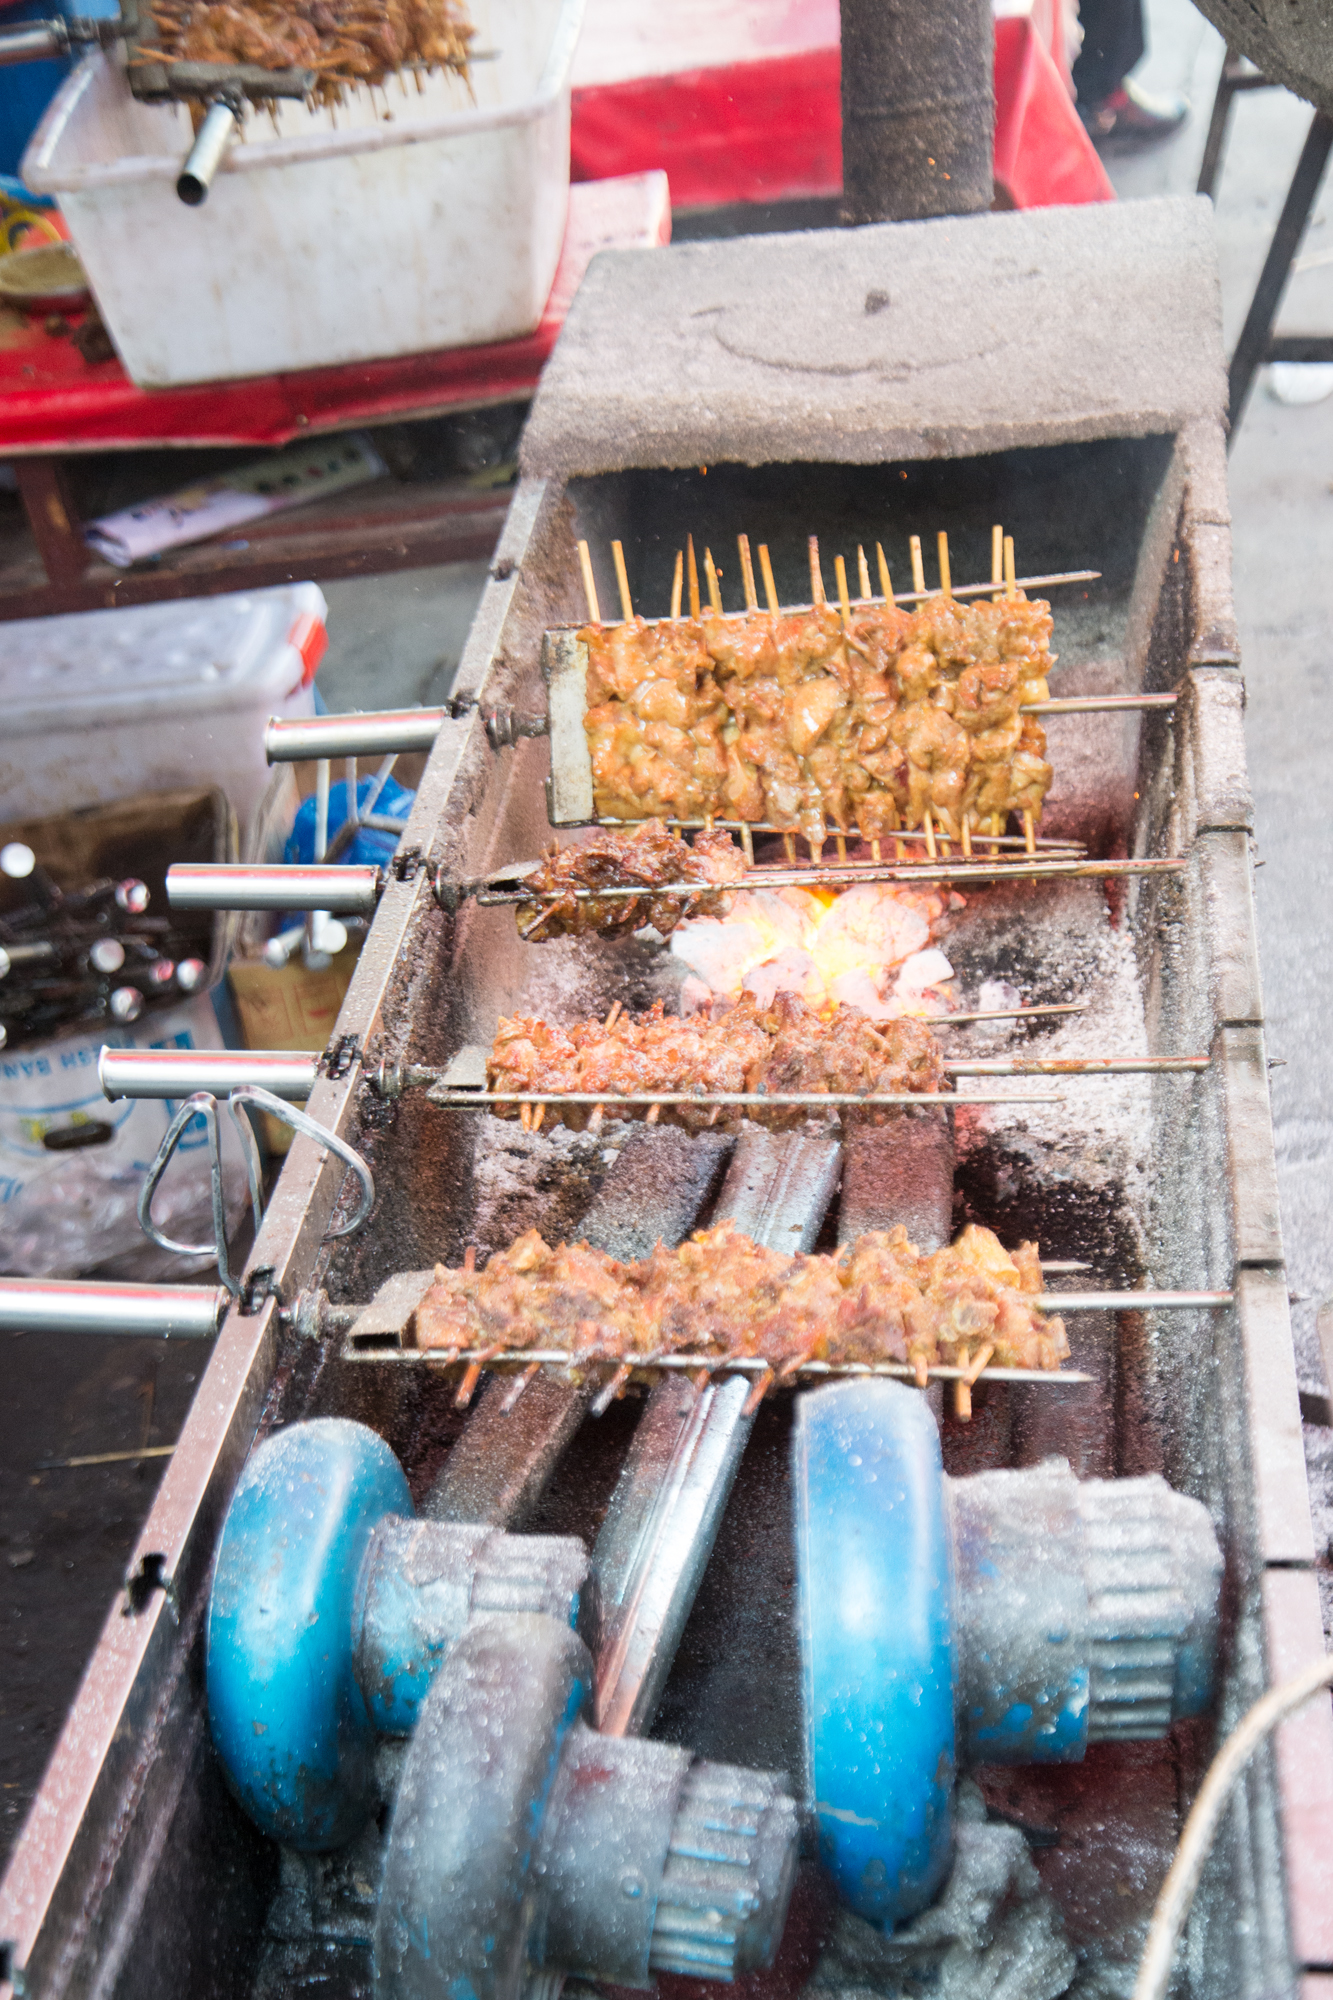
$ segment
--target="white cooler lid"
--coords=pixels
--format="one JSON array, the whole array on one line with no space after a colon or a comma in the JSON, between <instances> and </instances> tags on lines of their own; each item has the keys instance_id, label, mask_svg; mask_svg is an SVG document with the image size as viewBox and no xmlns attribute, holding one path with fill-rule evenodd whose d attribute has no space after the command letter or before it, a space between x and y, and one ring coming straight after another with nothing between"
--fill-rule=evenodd
<instances>
[{"instance_id":1,"label":"white cooler lid","mask_svg":"<svg viewBox=\"0 0 1333 2000\"><path fill-rule=\"evenodd\" d=\"M215 711L278 704L310 679L324 650L327 603L317 585L306 582L253 591L0 623L0 712L10 736L94 728L100 720L122 722L137 717L202 716Z\"/></svg>"}]
</instances>

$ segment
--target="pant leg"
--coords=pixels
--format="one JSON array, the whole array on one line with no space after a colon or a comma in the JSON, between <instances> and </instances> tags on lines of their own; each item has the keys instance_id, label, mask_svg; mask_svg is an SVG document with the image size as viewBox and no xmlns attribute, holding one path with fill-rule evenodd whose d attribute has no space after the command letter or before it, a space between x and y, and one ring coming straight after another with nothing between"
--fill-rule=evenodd
<instances>
[{"instance_id":1,"label":"pant leg","mask_svg":"<svg viewBox=\"0 0 1333 2000\"><path fill-rule=\"evenodd\" d=\"M1073 78L1080 106L1085 111L1102 103L1117 88L1142 57L1146 47L1141 0L1080 0L1080 18L1084 32L1083 47L1073 66Z\"/></svg>"}]
</instances>

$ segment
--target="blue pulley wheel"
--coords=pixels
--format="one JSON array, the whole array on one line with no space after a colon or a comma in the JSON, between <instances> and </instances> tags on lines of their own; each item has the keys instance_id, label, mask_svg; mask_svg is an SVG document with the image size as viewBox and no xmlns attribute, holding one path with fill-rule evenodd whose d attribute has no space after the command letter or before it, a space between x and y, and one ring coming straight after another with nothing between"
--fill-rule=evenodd
<instances>
[{"instance_id":1,"label":"blue pulley wheel","mask_svg":"<svg viewBox=\"0 0 1333 2000\"><path fill-rule=\"evenodd\" d=\"M248 1813L269 1835L301 1849L320 1850L338 1846L358 1832L376 1803L374 1760L376 1729L356 1677L356 1592L372 1530L387 1515L411 1517L414 1508L404 1474L390 1446L363 1424L323 1418L276 1432L252 1453L241 1475L220 1538L208 1623L207 1692L211 1733L228 1777Z\"/></svg>"},{"instance_id":2,"label":"blue pulley wheel","mask_svg":"<svg viewBox=\"0 0 1333 2000\"><path fill-rule=\"evenodd\" d=\"M955 1773L952 1565L939 1437L933 1416L922 1395L891 1381L851 1382L798 1399L794 1444L797 1560L810 1793L818 1820L820 1854L846 1904L878 1925L893 1926L924 1908L942 1888L952 1862L951 1799Z\"/></svg>"}]
</instances>

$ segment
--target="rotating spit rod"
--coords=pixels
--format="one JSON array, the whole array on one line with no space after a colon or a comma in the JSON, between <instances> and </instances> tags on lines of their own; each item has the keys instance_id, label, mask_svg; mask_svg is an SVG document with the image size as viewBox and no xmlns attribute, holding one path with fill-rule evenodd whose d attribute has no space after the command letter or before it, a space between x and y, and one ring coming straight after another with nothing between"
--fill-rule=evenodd
<instances>
[{"instance_id":1,"label":"rotating spit rod","mask_svg":"<svg viewBox=\"0 0 1333 2000\"><path fill-rule=\"evenodd\" d=\"M42 1279L0 1278L0 1332L39 1334L61 1332L134 1335L163 1338L211 1339L217 1332L231 1298L225 1287Z\"/></svg>"},{"instance_id":2,"label":"rotating spit rod","mask_svg":"<svg viewBox=\"0 0 1333 2000\"><path fill-rule=\"evenodd\" d=\"M189 206L199 206L206 200L214 178L236 133L240 130L244 112L244 102L239 93L219 92L211 100L176 183L176 191L181 201Z\"/></svg>"},{"instance_id":3,"label":"rotating spit rod","mask_svg":"<svg viewBox=\"0 0 1333 2000\"><path fill-rule=\"evenodd\" d=\"M130 1099L181 1100L201 1090L221 1098L242 1087L260 1087L289 1102L302 1102L308 1097L318 1078L319 1053L314 1052L153 1049L119 1049L104 1045L98 1059L98 1079L107 1100Z\"/></svg>"},{"instance_id":4,"label":"rotating spit rod","mask_svg":"<svg viewBox=\"0 0 1333 2000\"><path fill-rule=\"evenodd\" d=\"M173 910L289 911L318 910L335 914L371 915L384 888L384 876L377 867L348 865L174 864L166 873L167 901Z\"/></svg>"}]
</instances>

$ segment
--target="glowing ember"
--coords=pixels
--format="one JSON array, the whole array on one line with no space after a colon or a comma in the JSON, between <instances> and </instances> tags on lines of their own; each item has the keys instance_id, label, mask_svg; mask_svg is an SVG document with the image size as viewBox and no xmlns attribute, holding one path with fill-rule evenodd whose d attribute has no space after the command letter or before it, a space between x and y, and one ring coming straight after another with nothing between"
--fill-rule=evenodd
<instances>
[{"instance_id":1,"label":"glowing ember","mask_svg":"<svg viewBox=\"0 0 1333 2000\"><path fill-rule=\"evenodd\" d=\"M690 969L682 991L682 1010L706 1006L717 996L736 1001L746 991L767 1007L777 992L790 991L819 1013L830 1013L839 1003L853 1005L874 1019L947 1012L952 1002L941 989L954 975L945 954L931 945L935 929L947 909L961 907L964 899L951 893L863 883L839 895L793 888L737 893L726 918L693 920L676 928L670 948Z\"/></svg>"}]
</instances>

